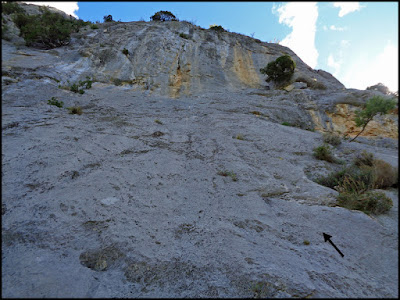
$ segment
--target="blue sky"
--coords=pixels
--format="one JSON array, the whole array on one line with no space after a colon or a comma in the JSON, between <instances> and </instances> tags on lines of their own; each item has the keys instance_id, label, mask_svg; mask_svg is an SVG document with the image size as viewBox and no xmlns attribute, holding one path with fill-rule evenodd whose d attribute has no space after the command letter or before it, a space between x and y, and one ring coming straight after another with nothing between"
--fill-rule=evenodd
<instances>
[{"instance_id":1,"label":"blue sky","mask_svg":"<svg viewBox=\"0 0 400 300\"><path fill-rule=\"evenodd\" d=\"M229 31L245 34L269 42L277 42L290 48L306 63L314 69L322 69L331 73L348 88L364 89L380 82L388 86L391 91L398 91L398 2L246 2L219 2L215 1L205 2L128 2L48 2L44 4L56 7L85 21L103 21L103 16L111 14L114 20L126 22L143 20L148 21L155 12L162 10L171 11L178 19L190 21L206 29L213 24L220 25Z\"/></svg>"}]
</instances>

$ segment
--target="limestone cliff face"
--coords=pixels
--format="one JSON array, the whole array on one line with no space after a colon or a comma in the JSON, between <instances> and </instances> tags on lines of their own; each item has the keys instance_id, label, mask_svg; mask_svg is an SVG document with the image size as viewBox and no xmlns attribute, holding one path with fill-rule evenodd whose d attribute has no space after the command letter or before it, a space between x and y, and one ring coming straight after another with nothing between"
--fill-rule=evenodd
<instances>
[{"instance_id":1,"label":"limestone cliff face","mask_svg":"<svg viewBox=\"0 0 400 300\"><path fill-rule=\"evenodd\" d=\"M186 22L130 22L101 24L98 30L84 30L78 34L74 35L70 50L78 50L81 56L75 56L73 71L78 76L95 76L98 81L109 82L117 78L128 84L134 89L148 90L152 93L167 95L174 98L181 96L222 89L233 90L248 88L262 88L267 85L265 81L265 75L260 74L259 69L283 54L290 54L297 63L296 73L315 81L324 83L330 89L343 89L343 85L333 77L329 80L323 77L321 73L311 69L303 62L288 48L275 44L264 43L243 35L227 32L218 33L208 29L204 29ZM128 56L122 53L123 48L129 51Z\"/></svg>"},{"instance_id":2,"label":"limestone cliff face","mask_svg":"<svg viewBox=\"0 0 400 300\"><path fill-rule=\"evenodd\" d=\"M17 78L34 74L57 80L60 85L66 86L70 83L90 77L96 82L122 85L125 90L142 91L149 95L164 96L175 98L200 95L209 92L236 92L248 89L257 90L256 94L267 92L266 96L279 102L279 107L269 109L270 120L300 124L301 128L322 131L334 131L351 136L356 135L360 129L355 126L353 119L355 110L371 96L380 92L346 89L337 79L327 72L310 68L289 48L273 43L268 43L240 34L228 32L216 32L210 29L205 29L187 22L148 22L116 22L97 24L99 29L92 29L88 26L72 34L70 45L42 52L28 47L23 52L3 51L10 54L13 67L7 62L8 55L3 56L3 69ZM272 84L265 82L265 76L258 70L285 53L289 54L297 64L292 80L294 84L285 90L276 90ZM376 118L368 126L362 136L380 136L397 138L398 115L395 113L384 117ZM39 13L35 5L23 5L28 12ZM10 43L18 44L22 50L21 38L14 35ZM266 86L270 86L272 94L266 91ZM47 65L39 58L44 55ZM10 18L6 18L6 22L12 22ZM124 49L128 50L127 54L122 53ZM27 66L32 66L28 71Z\"/></svg>"}]
</instances>

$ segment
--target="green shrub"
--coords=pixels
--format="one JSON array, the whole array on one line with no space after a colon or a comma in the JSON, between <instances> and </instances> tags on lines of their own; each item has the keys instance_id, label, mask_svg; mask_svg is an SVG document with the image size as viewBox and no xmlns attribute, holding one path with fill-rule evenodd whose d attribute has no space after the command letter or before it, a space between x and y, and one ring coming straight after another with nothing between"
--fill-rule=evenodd
<instances>
[{"instance_id":1,"label":"green shrub","mask_svg":"<svg viewBox=\"0 0 400 300\"><path fill-rule=\"evenodd\" d=\"M293 74L295 69L296 65L292 58L288 55L284 55L269 63L265 68L260 69L260 73L268 75L267 82L273 81L276 83L281 84L289 81Z\"/></svg>"},{"instance_id":2,"label":"green shrub","mask_svg":"<svg viewBox=\"0 0 400 300\"><path fill-rule=\"evenodd\" d=\"M57 97L52 97L51 100L48 100L48 104L50 105L54 105L60 108L62 108L64 103L61 101L59 101L55 98Z\"/></svg>"},{"instance_id":3,"label":"green shrub","mask_svg":"<svg viewBox=\"0 0 400 300\"><path fill-rule=\"evenodd\" d=\"M336 146L341 144L341 140L340 136L337 135L333 133L324 133L323 136L323 142L331 145Z\"/></svg>"},{"instance_id":4,"label":"green shrub","mask_svg":"<svg viewBox=\"0 0 400 300\"><path fill-rule=\"evenodd\" d=\"M92 29L97 29L100 27L96 24L91 24L90 27Z\"/></svg>"},{"instance_id":5,"label":"green shrub","mask_svg":"<svg viewBox=\"0 0 400 300\"><path fill-rule=\"evenodd\" d=\"M354 141L365 129L368 123L378 114L387 114L390 110L394 109L396 105L396 101L391 99L387 99L380 96L374 96L367 101L363 109L355 111L355 116L354 120L357 127L362 127L362 129L350 142Z\"/></svg>"},{"instance_id":6,"label":"green shrub","mask_svg":"<svg viewBox=\"0 0 400 300\"><path fill-rule=\"evenodd\" d=\"M22 13L24 12L23 8L18 5L17 3L13 2L5 2L1 4L2 9L2 13L9 15L15 13Z\"/></svg>"},{"instance_id":7,"label":"green shrub","mask_svg":"<svg viewBox=\"0 0 400 300\"><path fill-rule=\"evenodd\" d=\"M68 107L69 113L72 114L76 114L81 115L83 113L82 108L78 106L79 107Z\"/></svg>"},{"instance_id":8,"label":"green shrub","mask_svg":"<svg viewBox=\"0 0 400 300\"><path fill-rule=\"evenodd\" d=\"M217 32L224 32L226 31L222 26L218 25L211 25L209 29L212 30L216 31Z\"/></svg>"},{"instance_id":9,"label":"green shrub","mask_svg":"<svg viewBox=\"0 0 400 300\"><path fill-rule=\"evenodd\" d=\"M93 81L87 76L85 81L79 81L79 83L74 83L70 88L70 90L76 93L84 94L84 92L83 88L88 89L90 89L92 86Z\"/></svg>"},{"instance_id":10,"label":"green shrub","mask_svg":"<svg viewBox=\"0 0 400 300\"><path fill-rule=\"evenodd\" d=\"M353 166L345 167L338 171L331 173L325 177L321 177L316 180L317 183L339 191L340 192L351 192L358 191L356 192L365 191L374 188L375 177L374 172L372 167L365 166L361 167Z\"/></svg>"},{"instance_id":11,"label":"green shrub","mask_svg":"<svg viewBox=\"0 0 400 300\"><path fill-rule=\"evenodd\" d=\"M69 19L62 16L61 14L50 12L48 8L44 7L39 7L43 14L39 15L27 15L21 12L14 15L13 20L16 25L20 30L20 34L25 40L26 45L40 48L49 49L58 47L69 44L70 40L70 34L73 32L78 32L80 27L87 25L87 23L81 20Z\"/></svg>"},{"instance_id":12,"label":"green shrub","mask_svg":"<svg viewBox=\"0 0 400 300\"><path fill-rule=\"evenodd\" d=\"M373 192L369 191L364 193L341 193L338 197L338 205L345 208L355 210L359 210L367 214L381 214L389 211L393 204L392 200L388 197L382 192Z\"/></svg>"},{"instance_id":13,"label":"green shrub","mask_svg":"<svg viewBox=\"0 0 400 300\"><path fill-rule=\"evenodd\" d=\"M320 160L324 160L332 163L335 162L336 162L336 160L333 156L331 150L329 146L325 144L326 145L322 145L313 149L313 156Z\"/></svg>"},{"instance_id":14,"label":"green shrub","mask_svg":"<svg viewBox=\"0 0 400 300\"><path fill-rule=\"evenodd\" d=\"M108 15L103 17L104 22L113 22L113 20L112 15Z\"/></svg>"},{"instance_id":15,"label":"green shrub","mask_svg":"<svg viewBox=\"0 0 400 300\"><path fill-rule=\"evenodd\" d=\"M122 52L124 55L128 55L129 53L129 52L125 47L122 51Z\"/></svg>"},{"instance_id":16,"label":"green shrub","mask_svg":"<svg viewBox=\"0 0 400 300\"><path fill-rule=\"evenodd\" d=\"M167 11L160 11L151 16L150 19L152 21L178 21L176 17L171 12Z\"/></svg>"},{"instance_id":17,"label":"green shrub","mask_svg":"<svg viewBox=\"0 0 400 300\"><path fill-rule=\"evenodd\" d=\"M156 119L155 122L156 123L162 125L163 124L160 120Z\"/></svg>"},{"instance_id":18,"label":"green shrub","mask_svg":"<svg viewBox=\"0 0 400 300\"><path fill-rule=\"evenodd\" d=\"M280 124L286 126L291 126L291 124L285 121Z\"/></svg>"}]
</instances>

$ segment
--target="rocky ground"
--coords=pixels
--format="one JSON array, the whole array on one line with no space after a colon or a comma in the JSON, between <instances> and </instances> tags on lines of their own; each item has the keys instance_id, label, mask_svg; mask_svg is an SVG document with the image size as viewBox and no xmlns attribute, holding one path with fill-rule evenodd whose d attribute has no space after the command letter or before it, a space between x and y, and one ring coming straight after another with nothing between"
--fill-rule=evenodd
<instances>
[{"instance_id":1,"label":"rocky ground","mask_svg":"<svg viewBox=\"0 0 400 300\"><path fill-rule=\"evenodd\" d=\"M281 125L251 111L269 111L266 107L280 103L246 89L238 93L215 93L177 99L148 95L113 85L96 83L82 95L58 88L56 84L42 79L24 79L2 87L2 297L246 297L259 296L282 297L398 297L398 192L395 188L384 192L394 200L394 206L388 214L376 217L334 206L337 191L318 185L305 174L325 174L339 167L312 157L312 149L322 143L321 133ZM336 156L348 162L363 149L394 165L397 165L398 149L345 141L335 150ZM47 104L52 95L64 102L64 107L79 105L84 110L82 115L69 114L68 110ZM343 258L323 237L323 232L332 235L332 240L343 253ZM230 176L219 175L223 171L230 172Z\"/></svg>"}]
</instances>

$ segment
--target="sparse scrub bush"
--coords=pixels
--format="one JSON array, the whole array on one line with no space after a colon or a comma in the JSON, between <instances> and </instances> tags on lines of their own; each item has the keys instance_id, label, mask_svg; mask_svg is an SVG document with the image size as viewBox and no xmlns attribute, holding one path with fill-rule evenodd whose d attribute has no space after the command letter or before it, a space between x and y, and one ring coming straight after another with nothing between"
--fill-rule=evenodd
<instances>
[{"instance_id":1,"label":"sparse scrub bush","mask_svg":"<svg viewBox=\"0 0 400 300\"><path fill-rule=\"evenodd\" d=\"M375 192L369 191L364 193L341 193L338 197L338 205L345 208L355 210L359 210L367 214L381 214L389 211L393 204L392 200L388 197L382 192Z\"/></svg>"},{"instance_id":2,"label":"sparse scrub bush","mask_svg":"<svg viewBox=\"0 0 400 300\"><path fill-rule=\"evenodd\" d=\"M377 188L384 188L393 186L397 184L398 180L398 170L394 168L388 163L384 161L379 159L375 159L373 164L374 176L375 177L374 186Z\"/></svg>"},{"instance_id":3,"label":"sparse scrub bush","mask_svg":"<svg viewBox=\"0 0 400 300\"><path fill-rule=\"evenodd\" d=\"M367 101L363 109L355 111L355 116L354 120L357 127L362 127L362 129L350 142L354 141L365 129L369 122L378 114L387 114L390 110L394 109L396 105L396 101L391 99L387 99L380 96L374 96Z\"/></svg>"},{"instance_id":4,"label":"sparse scrub bush","mask_svg":"<svg viewBox=\"0 0 400 300\"><path fill-rule=\"evenodd\" d=\"M62 108L64 103L61 101L59 101L55 98L57 97L52 97L49 101L48 99L48 104L50 105L54 105L60 108Z\"/></svg>"},{"instance_id":5,"label":"sparse scrub bush","mask_svg":"<svg viewBox=\"0 0 400 300\"><path fill-rule=\"evenodd\" d=\"M83 112L81 107L79 106L76 107L76 106L72 107L68 107L69 113L72 114L76 114L81 115Z\"/></svg>"},{"instance_id":6,"label":"sparse scrub bush","mask_svg":"<svg viewBox=\"0 0 400 300\"><path fill-rule=\"evenodd\" d=\"M354 165L359 167L364 166L373 166L374 162L375 159L373 154L365 151L364 149L361 153L357 154L355 158L353 159L353 163Z\"/></svg>"},{"instance_id":7,"label":"sparse scrub bush","mask_svg":"<svg viewBox=\"0 0 400 300\"><path fill-rule=\"evenodd\" d=\"M377 214L383 213L389 210L393 204L391 199L387 197L384 193L371 191L372 189L398 186L398 171L389 164L382 160L375 159L373 155L364 151L354 159L353 163L350 167L346 167L339 171L332 173L325 177L318 178L316 182L322 185L335 189L339 192L338 201L338 205L350 209L354 209L362 211L368 214L372 213Z\"/></svg>"},{"instance_id":8,"label":"sparse scrub bush","mask_svg":"<svg viewBox=\"0 0 400 300\"><path fill-rule=\"evenodd\" d=\"M265 68L260 68L260 73L268 75L267 82L273 81L278 84L283 84L289 81L293 74L295 69L296 65L292 58L288 55L284 55L269 63Z\"/></svg>"},{"instance_id":9,"label":"sparse scrub bush","mask_svg":"<svg viewBox=\"0 0 400 300\"><path fill-rule=\"evenodd\" d=\"M152 16L150 18L151 21L178 21L174 14L168 11L161 11L157 12Z\"/></svg>"},{"instance_id":10,"label":"sparse scrub bush","mask_svg":"<svg viewBox=\"0 0 400 300\"><path fill-rule=\"evenodd\" d=\"M330 132L331 133L324 133L323 136L323 142L334 146L337 146L341 144L341 140L340 136L339 136L335 134Z\"/></svg>"},{"instance_id":11,"label":"sparse scrub bush","mask_svg":"<svg viewBox=\"0 0 400 300\"><path fill-rule=\"evenodd\" d=\"M157 120L156 118L155 123L162 125L163 124L158 118Z\"/></svg>"},{"instance_id":12,"label":"sparse scrub bush","mask_svg":"<svg viewBox=\"0 0 400 300\"><path fill-rule=\"evenodd\" d=\"M99 29L99 26L96 24L91 24L90 27L92 29Z\"/></svg>"},{"instance_id":13,"label":"sparse scrub bush","mask_svg":"<svg viewBox=\"0 0 400 300\"><path fill-rule=\"evenodd\" d=\"M285 121L281 123L281 125L288 126L293 126L288 122Z\"/></svg>"},{"instance_id":14,"label":"sparse scrub bush","mask_svg":"<svg viewBox=\"0 0 400 300\"><path fill-rule=\"evenodd\" d=\"M328 145L324 144L325 145L322 145L313 149L313 154L316 158L320 160L324 160L332 163L336 162L336 160L333 156L330 148Z\"/></svg>"}]
</instances>

